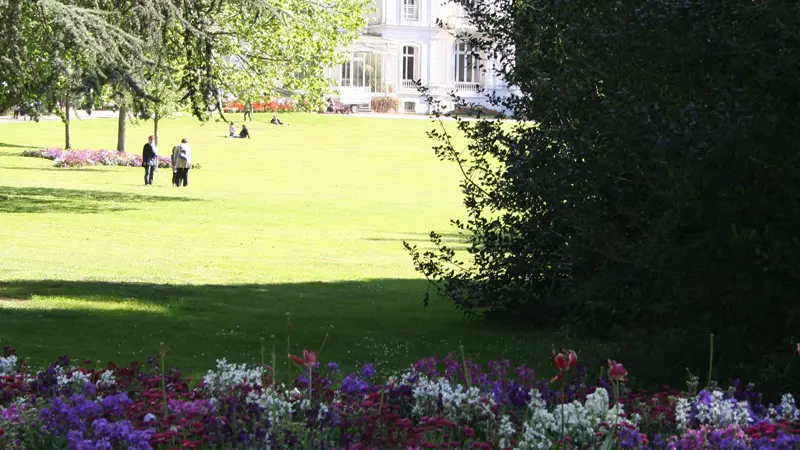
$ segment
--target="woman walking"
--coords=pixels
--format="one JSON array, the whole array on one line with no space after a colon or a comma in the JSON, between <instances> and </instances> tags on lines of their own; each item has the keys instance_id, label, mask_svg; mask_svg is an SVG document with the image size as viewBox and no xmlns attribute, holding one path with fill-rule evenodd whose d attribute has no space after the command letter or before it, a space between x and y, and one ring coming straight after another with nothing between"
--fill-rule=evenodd
<instances>
[{"instance_id":1,"label":"woman walking","mask_svg":"<svg viewBox=\"0 0 800 450\"><path fill-rule=\"evenodd\" d=\"M174 176L174 184L178 187L184 187L188 186L188 172L191 167L192 150L189 144L188 138L183 138L180 144L173 149L172 159Z\"/></svg>"}]
</instances>

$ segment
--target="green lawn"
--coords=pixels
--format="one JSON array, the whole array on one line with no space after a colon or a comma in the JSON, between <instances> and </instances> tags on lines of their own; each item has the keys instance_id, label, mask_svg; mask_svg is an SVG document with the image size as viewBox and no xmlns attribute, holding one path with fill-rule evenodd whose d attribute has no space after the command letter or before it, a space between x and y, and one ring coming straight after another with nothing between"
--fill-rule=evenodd
<instances>
[{"instance_id":1,"label":"green lawn","mask_svg":"<svg viewBox=\"0 0 800 450\"><path fill-rule=\"evenodd\" d=\"M481 360L504 356L529 362L544 360L553 338L528 331L504 329L464 319L446 300L435 299L427 309L421 304L427 283L415 273L401 243L403 239L426 245L429 230L450 232L449 219L463 216L457 167L437 161L425 132L433 126L427 121L295 114L284 117L291 127L268 126L268 115L256 115L251 128L254 140L225 140L226 124L201 124L187 117L162 123L161 154L185 136L189 137L200 169L190 171L189 188L172 188L169 170L157 170L155 186L143 187L143 169L102 167L83 169L54 169L49 161L19 156L25 148L63 146L63 126L57 122L0 123L0 299L0 345L11 345L40 365L65 352L77 358L121 363L148 358L165 345L170 348L168 362L195 376L205 371L220 357L241 362L259 359L260 339L276 335L280 354L285 353L285 314L291 313L293 350L318 349L331 325L330 337L319 358L339 361L349 368L368 360L384 371L400 369L419 357L445 354L463 344L471 357ZM113 148L116 141L116 120L100 119L73 123L73 146L80 148ZM152 127L149 122L129 126L128 151L139 152Z\"/></svg>"}]
</instances>

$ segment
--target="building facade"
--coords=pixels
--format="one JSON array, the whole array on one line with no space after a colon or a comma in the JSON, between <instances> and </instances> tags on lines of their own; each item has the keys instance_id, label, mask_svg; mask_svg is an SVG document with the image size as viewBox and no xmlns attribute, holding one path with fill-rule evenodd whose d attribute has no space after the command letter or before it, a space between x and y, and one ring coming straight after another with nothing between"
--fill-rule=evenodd
<instances>
[{"instance_id":1,"label":"building facade","mask_svg":"<svg viewBox=\"0 0 800 450\"><path fill-rule=\"evenodd\" d=\"M476 103L487 104L486 96L477 92L481 88L501 94L508 92L504 83L495 76L488 63L477 64L467 43L458 41L454 36L461 31L467 31L472 28L459 5L439 0L376 0L376 8L360 38L346 50L349 61L338 67L330 68L326 75L336 81L342 103L367 105L372 97L397 97L400 101L399 112L424 114L430 112L430 106L420 97L415 81L429 88L435 99L443 101L451 108L448 93L455 91L462 97ZM437 19L441 20L445 27L437 27Z\"/></svg>"}]
</instances>

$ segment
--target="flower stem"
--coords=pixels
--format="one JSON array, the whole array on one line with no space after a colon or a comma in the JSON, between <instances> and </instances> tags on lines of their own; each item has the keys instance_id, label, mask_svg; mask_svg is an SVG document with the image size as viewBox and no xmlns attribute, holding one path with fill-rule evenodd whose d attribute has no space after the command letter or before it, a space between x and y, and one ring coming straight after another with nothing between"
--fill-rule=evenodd
<instances>
[{"instance_id":1,"label":"flower stem","mask_svg":"<svg viewBox=\"0 0 800 450\"><path fill-rule=\"evenodd\" d=\"M565 414L566 400L565 395L566 377L562 378L561 401L561 440L565 439Z\"/></svg>"},{"instance_id":2,"label":"flower stem","mask_svg":"<svg viewBox=\"0 0 800 450\"><path fill-rule=\"evenodd\" d=\"M709 370L708 374L707 387L711 385L713 366L714 341L714 335L712 332L709 336L710 340L709 364Z\"/></svg>"},{"instance_id":3,"label":"flower stem","mask_svg":"<svg viewBox=\"0 0 800 450\"><path fill-rule=\"evenodd\" d=\"M309 366L308 371L309 371L308 380L308 396L310 402L312 399L312 387L313 367Z\"/></svg>"},{"instance_id":4,"label":"flower stem","mask_svg":"<svg viewBox=\"0 0 800 450\"><path fill-rule=\"evenodd\" d=\"M168 407L166 387L165 359L166 349L162 349L161 356L161 384L162 394L164 406L164 420L166 420L169 415L169 411Z\"/></svg>"},{"instance_id":5,"label":"flower stem","mask_svg":"<svg viewBox=\"0 0 800 450\"><path fill-rule=\"evenodd\" d=\"M470 374L466 363L464 345L459 346L460 350L462 359L462 364L467 385L470 389L472 387L472 383Z\"/></svg>"},{"instance_id":6,"label":"flower stem","mask_svg":"<svg viewBox=\"0 0 800 450\"><path fill-rule=\"evenodd\" d=\"M287 345L287 349L286 354L289 355L291 354L291 348L290 344L291 336L291 326L290 313L286 312L286 331ZM289 362L288 358L285 362L287 370L288 372L289 366Z\"/></svg>"},{"instance_id":7,"label":"flower stem","mask_svg":"<svg viewBox=\"0 0 800 450\"><path fill-rule=\"evenodd\" d=\"M277 341L275 335L272 335L272 350L271 354L272 376L272 386L275 390L277 377L276 370L277 366L276 365L276 351Z\"/></svg>"},{"instance_id":8,"label":"flower stem","mask_svg":"<svg viewBox=\"0 0 800 450\"><path fill-rule=\"evenodd\" d=\"M260 350L261 362L262 367L265 363L264 357L265 353L265 348L264 339L262 336L260 339L261 346Z\"/></svg>"},{"instance_id":9,"label":"flower stem","mask_svg":"<svg viewBox=\"0 0 800 450\"><path fill-rule=\"evenodd\" d=\"M330 331L333 327L333 325L330 325L327 331L320 348L318 352L316 353L320 354L324 348L327 341L329 337Z\"/></svg>"}]
</instances>

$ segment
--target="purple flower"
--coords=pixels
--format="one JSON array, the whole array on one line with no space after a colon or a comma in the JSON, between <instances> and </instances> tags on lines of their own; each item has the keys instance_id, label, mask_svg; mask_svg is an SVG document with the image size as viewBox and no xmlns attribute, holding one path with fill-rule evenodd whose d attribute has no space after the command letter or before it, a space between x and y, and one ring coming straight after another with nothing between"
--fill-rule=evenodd
<instances>
[{"instance_id":1,"label":"purple flower","mask_svg":"<svg viewBox=\"0 0 800 450\"><path fill-rule=\"evenodd\" d=\"M374 369L372 364L371 363L367 363L362 367L361 371L361 375L366 379L367 379L371 378L374 374Z\"/></svg>"},{"instance_id":2,"label":"purple flower","mask_svg":"<svg viewBox=\"0 0 800 450\"><path fill-rule=\"evenodd\" d=\"M350 374L342 381L341 390L348 394L359 394L364 392L368 389L369 385L366 381L362 380L355 374Z\"/></svg>"},{"instance_id":3,"label":"purple flower","mask_svg":"<svg viewBox=\"0 0 800 450\"><path fill-rule=\"evenodd\" d=\"M338 363L334 362L329 362L327 365L327 367L330 373L338 373L340 369Z\"/></svg>"}]
</instances>

